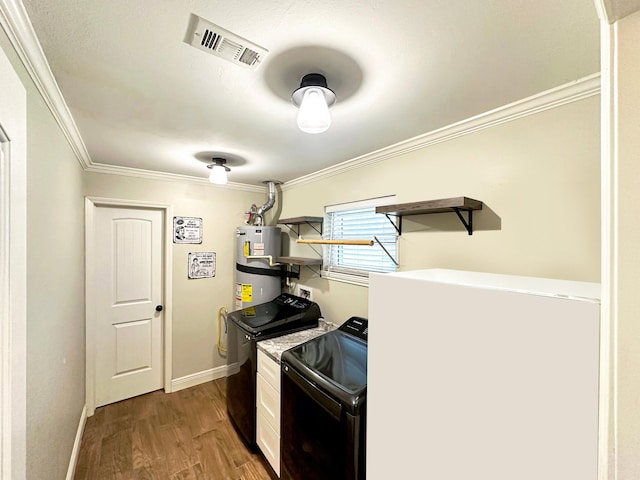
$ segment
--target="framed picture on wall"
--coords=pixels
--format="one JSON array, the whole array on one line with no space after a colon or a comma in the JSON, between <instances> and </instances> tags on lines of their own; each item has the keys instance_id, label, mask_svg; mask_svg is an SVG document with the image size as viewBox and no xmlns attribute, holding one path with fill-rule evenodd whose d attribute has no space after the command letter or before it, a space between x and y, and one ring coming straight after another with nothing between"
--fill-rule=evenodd
<instances>
[{"instance_id":1,"label":"framed picture on wall","mask_svg":"<svg viewBox=\"0 0 640 480\"><path fill-rule=\"evenodd\" d=\"M188 254L188 278L191 279L208 278L215 277L216 269L216 256L215 252L193 252Z\"/></svg>"},{"instance_id":2,"label":"framed picture on wall","mask_svg":"<svg viewBox=\"0 0 640 480\"><path fill-rule=\"evenodd\" d=\"M202 218L194 217L173 217L173 242L183 244L201 244L203 239L203 223Z\"/></svg>"}]
</instances>

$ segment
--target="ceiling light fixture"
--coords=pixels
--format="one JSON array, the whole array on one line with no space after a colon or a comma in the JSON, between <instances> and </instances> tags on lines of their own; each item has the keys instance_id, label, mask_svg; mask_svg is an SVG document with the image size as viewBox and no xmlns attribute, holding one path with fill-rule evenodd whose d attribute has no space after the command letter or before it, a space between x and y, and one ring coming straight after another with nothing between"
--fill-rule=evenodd
<instances>
[{"instance_id":1,"label":"ceiling light fixture","mask_svg":"<svg viewBox=\"0 0 640 480\"><path fill-rule=\"evenodd\" d=\"M292 101L299 109L297 119L297 123L301 131L308 133L321 133L327 130L331 124L331 119L329 111L329 107L335 103L336 99L335 93L327 87L327 83L326 79L323 75L316 73L312 73L303 76L301 82L300 87L293 92L292 97Z\"/></svg>"},{"instance_id":2,"label":"ceiling light fixture","mask_svg":"<svg viewBox=\"0 0 640 480\"><path fill-rule=\"evenodd\" d=\"M227 184L227 172L230 172L230 168L226 166L226 160L218 157L211 158L214 162L213 164L207 165L207 168L211 169L211 173L208 180L212 183L222 185Z\"/></svg>"}]
</instances>

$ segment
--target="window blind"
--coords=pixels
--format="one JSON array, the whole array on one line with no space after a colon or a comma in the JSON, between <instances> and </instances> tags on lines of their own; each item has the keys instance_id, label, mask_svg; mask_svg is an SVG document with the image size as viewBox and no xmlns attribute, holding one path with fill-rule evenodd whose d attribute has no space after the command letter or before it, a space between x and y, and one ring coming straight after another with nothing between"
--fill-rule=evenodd
<instances>
[{"instance_id":1,"label":"window blind","mask_svg":"<svg viewBox=\"0 0 640 480\"><path fill-rule=\"evenodd\" d=\"M323 238L329 240L372 240L376 238L383 245L384 249L376 242L371 246L337 245L326 245L324 249L324 264L325 275L331 278L334 274L352 276L362 279L368 277L369 272L391 272L396 270L396 264L398 256L397 245L397 231L389 219L384 215L375 213L375 206L393 203L395 197L383 197L379 198L339 205L330 206L325 208L325 221L323 227Z\"/></svg>"}]
</instances>

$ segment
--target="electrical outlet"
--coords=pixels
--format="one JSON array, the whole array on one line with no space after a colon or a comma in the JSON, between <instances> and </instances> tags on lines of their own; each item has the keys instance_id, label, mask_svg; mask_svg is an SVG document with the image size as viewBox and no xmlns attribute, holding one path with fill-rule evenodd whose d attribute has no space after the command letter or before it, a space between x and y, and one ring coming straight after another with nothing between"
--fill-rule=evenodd
<instances>
[{"instance_id":1,"label":"electrical outlet","mask_svg":"<svg viewBox=\"0 0 640 480\"><path fill-rule=\"evenodd\" d=\"M313 301L313 289L309 287L302 285L298 284L296 290L296 295L303 298Z\"/></svg>"}]
</instances>

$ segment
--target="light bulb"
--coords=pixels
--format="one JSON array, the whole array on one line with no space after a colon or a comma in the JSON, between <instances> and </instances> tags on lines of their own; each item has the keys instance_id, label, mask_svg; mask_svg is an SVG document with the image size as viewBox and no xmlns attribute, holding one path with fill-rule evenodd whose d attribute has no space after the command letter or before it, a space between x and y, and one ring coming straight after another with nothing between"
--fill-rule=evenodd
<instances>
[{"instance_id":1,"label":"light bulb","mask_svg":"<svg viewBox=\"0 0 640 480\"><path fill-rule=\"evenodd\" d=\"M214 165L211 169L211 173L209 177L209 182L222 185L227 184L227 176L226 171L224 166L218 165Z\"/></svg>"},{"instance_id":2,"label":"light bulb","mask_svg":"<svg viewBox=\"0 0 640 480\"><path fill-rule=\"evenodd\" d=\"M308 133L321 133L327 130L331 124L331 119L326 99L321 89L312 87L307 89L304 93L300 106L297 118L297 123L301 131Z\"/></svg>"}]
</instances>

